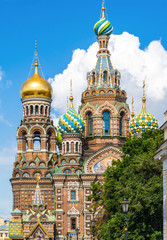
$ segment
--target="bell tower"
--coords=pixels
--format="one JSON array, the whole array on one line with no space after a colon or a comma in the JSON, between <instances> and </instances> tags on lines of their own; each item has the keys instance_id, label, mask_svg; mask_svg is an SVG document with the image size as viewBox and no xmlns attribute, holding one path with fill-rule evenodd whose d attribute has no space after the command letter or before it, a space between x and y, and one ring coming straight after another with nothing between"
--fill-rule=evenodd
<instances>
[{"instance_id":1,"label":"bell tower","mask_svg":"<svg viewBox=\"0 0 167 240\"><path fill-rule=\"evenodd\" d=\"M120 83L121 79L121 75L119 71L113 68L110 57L111 55L108 49L108 45L110 36L113 30L111 23L107 20L105 16L105 11L104 2L103 0L102 12L102 16L100 20L96 23L94 27L94 31L97 36L98 41L99 49L97 53L97 61L94 69L87 74L87 88L82 94L81 105L79 110L81 114L85 121L85 128L84 137L85 135L84 152L86 156L104 147L109 144L119 148L122 146L125 140L129 135L129 126L130 114L128 105L126 102L127 97L125 91L121 89Z\"/></svg>"},{"instance_id":2,"label":"bell tower","mask_svg":"<svg viewBox=\"0 0 167 240\"><path fill-rule=\"evenodd\" d=\"M31 78L24 82L21 88L21 99L23 106L23 118L17 130L17 156L14 165L11 181L13 193L13 209L17 208L21 211L24 211L28 209L32 203L32 198L36 183L36 175L38 174L41 178L41 190L44 197L44 202L49 210L54 210L54 193L51 179L57 159L56 143L57 141L57 131L53 124L53 122L50 118L50 114L52 97L52 86L40 75L38 70L39 66L39 62L37 52L37 43L35 43L34 73Z\"/></svg>"}]
</instances>

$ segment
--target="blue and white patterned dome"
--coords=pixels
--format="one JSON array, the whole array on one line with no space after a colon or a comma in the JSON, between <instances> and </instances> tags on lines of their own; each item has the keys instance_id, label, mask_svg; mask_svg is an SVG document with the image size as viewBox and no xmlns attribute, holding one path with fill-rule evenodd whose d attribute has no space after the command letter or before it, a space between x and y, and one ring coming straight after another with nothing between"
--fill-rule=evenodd
<instances>
[{"instance_id":1,"label":"blue and white patterned dome","mask_svg":"<svg viewBox=\"0 0 167 240\"><path fill-rule=\"evenodd\" d=\"M85 126L84 120L81 115L77 113L73 107L70 107L68 111L62 116L60 118L58 123L58 127L57 127L59 131L63 134L64 133L83 133Z\"/></svg>"},{"instance_id":2,"label":"blue and white patterned dome","mask_svg":"<svg viewBox=\"0 0 167 240\"><path fill-rule=\"evenodd\" d=\"M130 123L130 134L135 135L133 134L141 133L148 129L152 130L153 131L158 128L158 122L156 118L151 114L149 114L146 108L142 108L141 112L133 117Z\"/></svg>"}]
</instances>

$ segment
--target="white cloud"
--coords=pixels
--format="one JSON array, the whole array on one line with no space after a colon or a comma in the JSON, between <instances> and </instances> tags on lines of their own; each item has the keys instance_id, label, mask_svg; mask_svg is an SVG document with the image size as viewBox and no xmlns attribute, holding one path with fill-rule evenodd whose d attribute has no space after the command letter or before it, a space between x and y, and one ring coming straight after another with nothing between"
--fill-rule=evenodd
<instances>
[{"instance_id":1,"label":"white cloud","mask_svg":"<svg viewBox=\"0 0 167 240\"><path fill-rule=\"evenodd\" d=\"M109 49L111 53L111 58L114 68L116 68L120 71L122 76L121 81L121 88L127 91L128 97L128 102L130 102L133 95L135 99L135 109L137 114L141 107L142 89L142 85L144 78L146 82L146 93L148 110L153 114L156 113L156 117L158 117L162 123L162 114L166 106L164 101L167 91L167 83L166 79L167 73L167 52L162 46L160 41L152 41L145 50L140 50L140 43L139 38L131 34L125 32L120 35L111 35L109 45ZM75 108L77 109L80 104L81 96L82 92L86 89L87 85L86 76L87 72L94 68L96 63L96 55L98 48L97 42L91 45L86 51L82 49L76 49L73 53L72 59L67 68L60 74L55 75L54 79L49 79L53 88L53 108L62 115L66 110L66 103L67 95L69 95L69 84L71 78L73 81L73 91ZM161 105L163 109L159 107ZM60 116L56 116L57 119Z\"/></svg>"}]
</instances>

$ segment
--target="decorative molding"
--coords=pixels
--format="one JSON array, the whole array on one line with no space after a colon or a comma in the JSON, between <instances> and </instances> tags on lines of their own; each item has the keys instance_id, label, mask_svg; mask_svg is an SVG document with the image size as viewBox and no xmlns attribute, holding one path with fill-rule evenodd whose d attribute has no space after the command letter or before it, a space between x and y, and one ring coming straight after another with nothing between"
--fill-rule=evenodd
<instances>
[{"instance_id":1,"label":"decorative molding","mask_svg":"<svg viewBox=\"0 0 167 240\"><path fill-rule=\"evenodd\" d=\"M67 216L80 216L80 214L78 210L73 206L69 211L68 210Z\"/></svg>"},{"instance_id":2,"label":"decorative molding","mask_svg":"<svg viewBox=\"0 0 167 240\"><path fill-rule=\"evenodd\" d=\"M71 191L71 190L75 190L76 192L76 199L72 201L79 201L79 183L75 181L75 182L70 181L68 184L68 201L71 201L71 193L70 195Z\"/></svg>"}]
</instances>

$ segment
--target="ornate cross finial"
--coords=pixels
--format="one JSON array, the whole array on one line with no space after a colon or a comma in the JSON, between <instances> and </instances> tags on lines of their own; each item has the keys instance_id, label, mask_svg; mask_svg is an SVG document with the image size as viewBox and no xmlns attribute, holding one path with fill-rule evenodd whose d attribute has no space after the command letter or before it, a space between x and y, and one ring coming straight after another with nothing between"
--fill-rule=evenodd
<instances>
[{"instance_id":1,"label":"ornate cross finial","mask_svg":"<svg viewBox=\"0 0 167 240\"><path fill-rule=\"evenodd\" d=\"M35 59L37 62L37 40L35 40Z\"/></svg>"},{"instance_id":2,"label":"ornate cross finial","mask_svg":"<svg viewBox=\"0 0 167 240\"><path fill-rule=\"evenodd\" d=\"M132 96L132 110L131 117L133 118L135 116L134 111L134 100Z\"/></svg>"},{"instance_id":3,"label":"ornate cross finial","mask_svg":"<svg viewBox=\"0 0 167 240\"><path fill-rule=\"evenodd\" d=\"M105 18L105 13L104 0L103 0L102 7L102 18Z\"/></svg>"},{"instance_id":4,"label":"ornate cross finial","mask_svg":"<svg viewBox=\"0 0 167 240\"><path fill-rule=\"evenodd\" d=\"M147 107L145 105L146 100L145 95L145 79L143 82L143 96L142 100L143 104L143 108Z\"/></svg>"},{"instance_id":5,"label":"ornate cross finial","mask_svg":"<svg viewBox=\"0 0 167 240\"><path fill-rule=\"evenodd\" d=\"M70 101L70 107L73 107L73 102L72 89L72 78L70 81L70 99L69 97Z\"/></svg>"}]
</instances>

